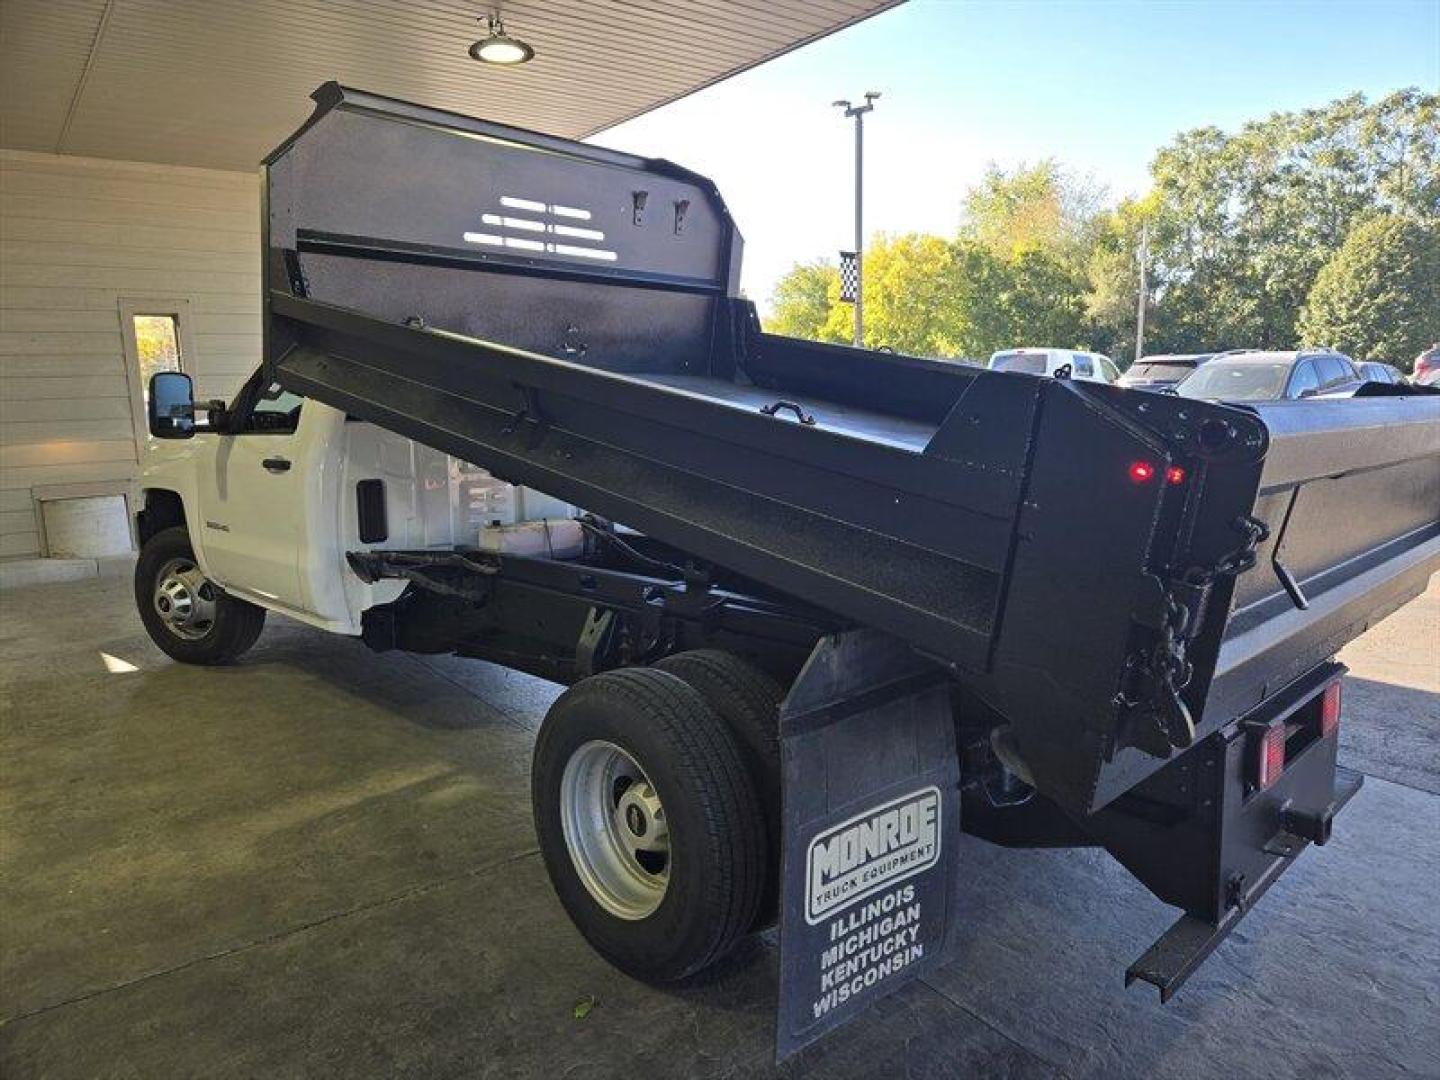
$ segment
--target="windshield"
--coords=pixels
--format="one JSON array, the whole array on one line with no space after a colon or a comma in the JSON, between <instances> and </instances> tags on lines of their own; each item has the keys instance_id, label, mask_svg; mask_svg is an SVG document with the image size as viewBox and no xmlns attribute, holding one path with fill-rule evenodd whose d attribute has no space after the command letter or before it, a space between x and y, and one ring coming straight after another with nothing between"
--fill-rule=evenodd
<instances>
[{"instance_id":1,"label":"windshield","mask_svg":"<svg viewBox=\"0 0 1440 1080\"><path fill-rule=\"evenodd\" d=\"M1180 396L1197 399L1238 401L1279 399L1282 395L1290 369L1289 363L1223 362L1212 362L1201 367L1176 387Z\"/></svg>"},{"instance_id":2,"label":"windshield","mask_svg":"<svg viewBox=\"0 0 1440 1080\"><path fill-rule=\"evenodd\" d=\"M997 354L991 358L990 366L993 370L1010 371L1034 374L1044 374L1048 371L1047 355L1043 353L1027 353L1018 351Z\"/></svg>"},{"instance_id":3,"label":"windshield","mask_svg":"<svg viewBox=\"0 0 1440 1080\"><path fill-rule=\"evenodd\" d=\"M1193 365L1178 363L1141 363L1133 364L1121 377L1128 381L1178 381L1185 378L1195 370Z\"/></svg>"}]
</instances>

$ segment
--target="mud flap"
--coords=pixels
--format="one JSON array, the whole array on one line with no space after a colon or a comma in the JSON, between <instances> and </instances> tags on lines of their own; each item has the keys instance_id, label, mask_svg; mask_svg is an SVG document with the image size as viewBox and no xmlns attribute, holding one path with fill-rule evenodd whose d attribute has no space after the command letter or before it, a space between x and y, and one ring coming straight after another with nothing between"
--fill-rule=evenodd
<instances>
[{"instance_id":1,"label":"mud flap","mask_svg":"<svg viewBox=\"0 0 1440 1080\"><path fill-rule=\"evenodd\" d=\"M955 861L959 831L959 774L947 680L940 670L899 641L868 629L822 638L780 709L783 787L783 834L779 996L776 1059L781 1061L942 961L955 904Z\"/></svg>"}]
</instances>

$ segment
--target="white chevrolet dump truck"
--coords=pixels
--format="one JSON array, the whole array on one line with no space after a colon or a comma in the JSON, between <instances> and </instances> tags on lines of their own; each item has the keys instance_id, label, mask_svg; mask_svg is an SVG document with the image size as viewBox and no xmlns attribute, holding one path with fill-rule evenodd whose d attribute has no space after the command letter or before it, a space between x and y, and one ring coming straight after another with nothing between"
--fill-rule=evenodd
<instances>
[{"instance_id":1,"label":"white chevrolet dump truck","mask_svg":"<svg viewBox=\"0 0 1440 1080\"><path fill-rule=\"evenodd\" d=\"M780 925L778 1054L784 1057L943 959L965 883L958 834L1018 847L1102 846L1179 917L1125 972L1170 997L1307 848L1322 845L1362 778L1336 764L1343 670L1336 650L1423 590L1440 563L1440 394L1418 387L1366 386L1352 399L1227 406L1077 379L991 370L765 334L738 286L742 239L713 184L679 167L329 85L316 92L316 114L264 162L264 357L234 401L195 403L187 376L167 372L152 380L135 599L147 629L173 658L202 664L238 660L272 610L372 647L474 656L566 684L536 738L531 792L538 840L556 894L589 943L634 977L667 983L699 972L757 927Z\"/></svg>"}]
</instances>

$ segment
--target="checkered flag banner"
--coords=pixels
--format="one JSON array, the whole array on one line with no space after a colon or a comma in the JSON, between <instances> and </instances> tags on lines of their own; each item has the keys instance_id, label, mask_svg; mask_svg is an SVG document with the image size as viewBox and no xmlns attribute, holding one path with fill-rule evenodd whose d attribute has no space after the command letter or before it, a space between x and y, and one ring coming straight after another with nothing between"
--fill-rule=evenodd
<instances>
[{"instance_id":1,"label":"checkered flag banner","mask_svg":"<svg viewBox=\"0 0 1440 1080\"><path fill-rule=\"evenodd\" d=\"M840 298L842 302L852 303L856 301L859 285L859 261L857 251L842 251L840 253L840 264L839 268L841 285Z\"/></svg>"}]
</instances>

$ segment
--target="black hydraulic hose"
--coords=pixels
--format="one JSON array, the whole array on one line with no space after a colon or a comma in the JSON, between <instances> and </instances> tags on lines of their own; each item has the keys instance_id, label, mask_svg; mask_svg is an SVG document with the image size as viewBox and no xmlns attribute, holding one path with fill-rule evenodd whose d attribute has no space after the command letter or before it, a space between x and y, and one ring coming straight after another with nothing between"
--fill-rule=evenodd
<instances>
[{"instance_id":1,"label":"black hydraulic hose","mask_svg":"<svg viewBox=\"0 0 1440 1080\"><path fill-rule=\"evenodd\" d=\"M633 561L653 570L665 572L682 579L686 576L683 568L645 555L610 531L601 527L590 518L579 518L578 522L586 533L605 543L612 545Z\"/></svg>"}]
</instances>

